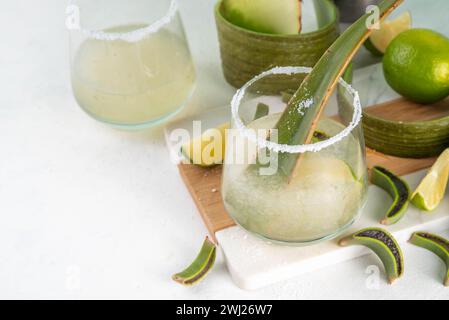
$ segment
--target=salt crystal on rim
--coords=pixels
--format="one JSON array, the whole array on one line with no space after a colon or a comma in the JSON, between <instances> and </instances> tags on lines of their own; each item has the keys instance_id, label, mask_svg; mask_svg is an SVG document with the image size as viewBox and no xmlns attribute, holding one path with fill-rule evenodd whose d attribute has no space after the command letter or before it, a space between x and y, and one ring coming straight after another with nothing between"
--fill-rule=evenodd
<instances>
[{"instance_id":1,"label":"salt crystal on rim","mask_svg":"<svg viewBox=\"0 0 449 320\"><path fill-rule=\"evenodd\" d=\"M301 73L311 73L313 69L309 67L275 67L258 75L245 84L242 88L237 91L232 100L231 104L232 116L236 127L242 135L250 140L259 146L259 148L266 148L272 152L293 153L318 152L333 145L346 137L355 129L362 119L362 111L360 99L358 92L342 78L339 79L339 83L354 97L353 101L354 111L352 120L346 128L334 136L324 141L322 141L312 144L294 145L278 144L256 136L253 130L246 127L239 115L239 108L247 89L256 82L267 76L272 75L286 74L289 75ZM305 105L307 105L308 101L304 101Z\"/></svg>"},{"instance_id":2,"label":"salt crystal on rim","mask_svg":"<svg viewBox=\"0 0 449 320\"><path fill-rule=\"evenodd\" d=\"M143 39L150 34L156 33L164 26L172 21L176 14L178 9L178 4L177 0L171 0L170 6L166 14L162 17L148 26L147 27L141 28L128 32L107 32L100 30L91 30L80 27L79 31L83 33L88 37L92 39L100 40L105 41L113 41L120 40L128 42L137 42ZM70 0L70 5L76 5L76 0Z\"/></svg>"}]
</instances>

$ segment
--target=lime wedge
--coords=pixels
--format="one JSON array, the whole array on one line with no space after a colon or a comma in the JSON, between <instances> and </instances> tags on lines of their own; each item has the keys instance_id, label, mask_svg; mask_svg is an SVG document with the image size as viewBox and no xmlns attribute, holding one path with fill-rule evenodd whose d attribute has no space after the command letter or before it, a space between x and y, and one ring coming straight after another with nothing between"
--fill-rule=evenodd
<instances>
[{"instance_id":1,"label":"lime wedge","mask_svg":"<svg viewBox=\"0 0 449 320\"><path fill-rule=\"evenodd\" d=\"M428 250L432 252L436 255L441 258L446 265L445 283L444 281L445 286L449 287L449 241L446 239L434 234L423 232L416 232L411 236L410 243Z\"/></svg>"},{"instance_id":2,"label":"lime wedge","mask_svg":"<svg viewBox=\"0 0 449 320\"><path fill-rule=\"evenodd\" d=\"M411 28L412 24L412 20L410 12L405 12L397 18L393 20L387 21L382 23L379 30L374 30L368 40L366 41L365 46L367 49L375 55L382 55L385 53L388 46L394 38L401 33Z\"/></svg>"},{"instance_id":3,"label":"lime wedge","mask_svg":"<svg viewBox=\"0 0 449 320\"><path fill-rule=\"evenodd\" d=\"M226 146L226 130L230 129L230 123L225 123L217 127L206 131L199 137L188 142L181 147L182 154L193 164L203 167L208 167L223 163ZM267 116L269 113L269 106L263 103L259 103L255 113L254 120Z\"/></svg>"},{"instance_id":4,"label":"lime wedge","mask_svg":"<svg viewBox=\"0 0 449 320\"><path fill-rule=\"evenodd\" d=\"M205 131L201 136L186 143L181 149L183 155L192 163L199 166L207 167L222 163L224 158L226 142L226 130L230 128L230 123L225 123L216 128Z\"/></svg>"},{"instance_id":5,"label":"lime wedge","mask_svg":"<svg viewBox=\"0 0 449 320\"><path fill-rule=\"evenodd\" d=\"M444 196L449 176L449 149L446 149L441 155L425 177L419 185L415 192L413 193L411 201L413 205L422 210L431 211L437 208Z\"/></svg>"}]
</instances>

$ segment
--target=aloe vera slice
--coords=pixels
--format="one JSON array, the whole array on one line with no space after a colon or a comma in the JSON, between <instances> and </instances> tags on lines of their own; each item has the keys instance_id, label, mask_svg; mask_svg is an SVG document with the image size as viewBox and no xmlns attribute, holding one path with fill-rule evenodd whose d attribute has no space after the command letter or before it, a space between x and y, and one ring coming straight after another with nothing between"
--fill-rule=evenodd
<instances>
[{"instance_id":1,"label":"aloe vera slice","mask_svg":"<svg viewBox=\"0 0 449 320\"><path fill-rule=\"evenodd\" d=\"M286 109L276 126L279 131L279 143L290 145L306 144L311 141L315 127L322 112L340 77L350 62L356 52L373 31L367 27L371 14L365 14L342 34L324 54L315 66L313 70L305 79L288 104ZM282 172L291 179L297 169L299 155L283 153L279 155L279 166ZM382 20L392 12L403 0L384 0L379 5L379 12L380 20Z\"/></svg>"},{"instance_id":2,"label":"aloe vera slice","mask_svg":"<svg viewBox=\"0 0 449 320\"><path fill-rule=\"evenodd\" d=\"M215 261L216 255L216 247L215 245L207 236L198 255L191 265L181 272L173 275L172 279L180 284L188 286L193 285L197 283L203 279L212 268Z\"/></svg>"},{"instance_id":3,"label":"aloe vera slice","mask_svg":"<svg viewBox=\"0 0 449 320\"><path fill-rule=\"evenodd\" d=\"M263 103L259 103L257 106L256 112L254 118L254 120L256 120L266 116L269 114L269 110L270 110L269 106Z\"/></svg>"},{"instance_id":4,"label":"aloe vera slice","mask_svg":"<svg viewBox=\"0 0 449 320\"><path fill-rule=\"evenodd\" d=\"M361 245L365 246L375 252L377 256L381 259L385 268L390 284L392 284L398 279L402 277L404 273L404 260L402 251L396 239L386 230L377 228L368 228L359 231L351 235L340 240L339 244L340 246Z\"/></svg>"},{"instance_id":5,"label":"aloe vera slice","mask_svg":"<svg viewBox=\"0 0 449 320\"><path fill-rule=\"evenodd\" d=\"M223 0L223 10L226 17L231 23L246 29L258 32L272 34L298 34L301 30L301 0L244 0Z\"/></svg>"},{"instance_id":6,"label":"aloe vera slice","mask_svg":"<svg viewBox=\"0 0 449 320\"><path fill-rule=\"evenodd\" d=\"M411 236L410 243L415 245L428 250L432 252L442 259L446 266L446 274L444 282L445 286L449 286L449 242L448 240L436 235L424 232L416 232Z\"/></svg>"},{"instance_id":7,"label":"aloe vera slice","mask_svg":"<svg viewBox=\"0 0 449 320\"><path fill-rule=\"evenodd\" d=\"M404 215L407 209L408 205L408 201L410 197L410 190L408 184L403 180L388 170L382 167L376 166L372 170L371 182L375 185L387 191L392 198L393 202L381 223L385 225L391 225L397 223Z\"/></svg>"}]
</instances>

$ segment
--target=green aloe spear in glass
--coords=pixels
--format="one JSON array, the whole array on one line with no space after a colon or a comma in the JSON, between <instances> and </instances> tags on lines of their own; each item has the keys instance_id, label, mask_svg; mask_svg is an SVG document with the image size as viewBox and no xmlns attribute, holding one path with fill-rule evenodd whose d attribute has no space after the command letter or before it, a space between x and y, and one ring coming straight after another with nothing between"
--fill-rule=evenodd
<instances>
[{"instance_id":1,"label":"green aloe spear in glass","mask_svg":"<svg viewBox=\"0 0 449 320\"><path fill-rule=\"evenodd\" d=\"M289 102L285 111L277 124L279 144L296 145L310 143L313 137L313 133L322 112L340 77L359 48L369 36L373 30L369 26L371 25L372 13L367 13L346 30L325 53L316 65L311 73L307 76ZM301 154L293 154L281 153L279 156L279 166L282 172L291 179L295 174L300 158ZM384 0L378 5L380 22L393 11L404 0Z\"/></svg>"}]
</instances>

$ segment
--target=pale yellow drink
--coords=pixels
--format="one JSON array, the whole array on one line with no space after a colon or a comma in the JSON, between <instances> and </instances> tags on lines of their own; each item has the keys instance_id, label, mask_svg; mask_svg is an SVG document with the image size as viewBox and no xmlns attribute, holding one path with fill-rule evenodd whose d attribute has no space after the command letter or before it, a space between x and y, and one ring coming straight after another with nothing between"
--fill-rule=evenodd
<instances>
[{"instance_id":1,"label":"pale yellow drink","mask_svg":"<svg viewBox=\"0 0 449 320\"><path fill-rule=\"evenodd\" d=\"M361 148L355 137L351 135L334 145L317 153L309 152L304 155L298 173L289 184L284 176L278 172L272 175L260 175L260 167L243 164L232 164L226 159L222 190L225 207L234 220L246 229L267 239L293 243L307 243L331 237L351 224L357 216L365 198L366 173L363 155ZM280 114L275 114L257 120L250 124L249 128L260 129L273 128L279 118ZM341 124L327 118L321 120L318 126L319 130L333 136L343 128ZM255 153L248 158L256 158ZM248 145L253 143L247 140Z\"/></svg>"},{"instance_id":2,"label":"pale yellow drink","mask_svg":"<svg viewBox=\"0 0 449 320\"><path fill-rule=\"evenodd\" d=\"M164 119L173 114L183 106L193 90L195 79L195 73L188 48L184 40L170 32L164 30L149 35L139 42L107 41L89 39L82 43L73 61L72 70L72 84L75 97L82 108L96 119L113 125L124 126L144 126ZM127 26L108 29L107 32L127 32L144 26Z\"/></svg>"}]
</instances>

